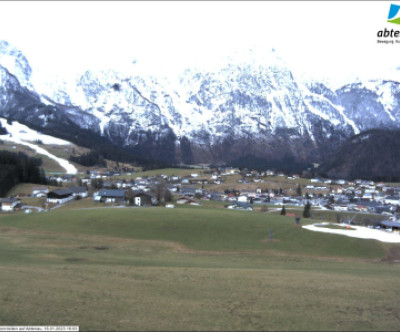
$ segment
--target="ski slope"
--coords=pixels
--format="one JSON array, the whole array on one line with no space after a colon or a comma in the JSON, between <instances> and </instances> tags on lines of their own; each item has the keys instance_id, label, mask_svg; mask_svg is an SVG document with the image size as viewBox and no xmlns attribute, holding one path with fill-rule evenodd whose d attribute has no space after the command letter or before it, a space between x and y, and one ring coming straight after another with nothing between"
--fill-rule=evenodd
<instances>
[{"instance_id":1,"label":"ski slope","mask_svg":"<svg viewBox=\"0 0 400 332\"><path fill-rule=\"evenodd\" d=\"M26 126L14 121L10 124L8 124L6 119L0 118L1 125L7 130L8 134L4 135L0 135L0 140L11 142L17 144L25 145L34 150L38 153L46 156L55 161L63 168L64 168L67 174L75 174L78 172L75 166L71 164L68 160L58 157L50 153L44 148L30 142L36 142L40 141L44 145L54 144L55 145L70 145L71 143L67 141L47 135L42 134L39 132L33 130Z\"/></svg>"}]
</instances>

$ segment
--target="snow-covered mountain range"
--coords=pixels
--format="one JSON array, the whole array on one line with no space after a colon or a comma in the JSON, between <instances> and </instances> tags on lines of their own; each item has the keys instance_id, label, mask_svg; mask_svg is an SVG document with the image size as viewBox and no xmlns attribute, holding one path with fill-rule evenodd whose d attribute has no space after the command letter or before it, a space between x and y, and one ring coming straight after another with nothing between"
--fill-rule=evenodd
<instances>
[{"instance_id":1,"label":"snow-covered mountain range","mask_svg":"<svg viewBox=\"0 0 400 332\"><path fill-rule=\"evenodd\" d=\"M73 82L57 81L51 82L41 91L36 91L30 80L31 72L40 68L31 69L27 60L22 53L3 41L0 45L0 115L6 117L33 123L37 126L51 126L56 121L69 122L103 136L116 144L131 146L135 153L161 159L168 162L217 162L230 161L245 155L252 155L267 159L291 158L300 162L320 162L333 153L340 143L351 136L372 128L389 129L400 128L400 82L378 80L348 84L334 91L320 82L302 82L293 77L290 69L273 49L265 58L265 62L261 63L252 61L228 63L218 70L204 72L188 69L174 82L156 77L136 75L134 71L121 72L110 69L85 72Z\"/></svg>"}]
</instances>

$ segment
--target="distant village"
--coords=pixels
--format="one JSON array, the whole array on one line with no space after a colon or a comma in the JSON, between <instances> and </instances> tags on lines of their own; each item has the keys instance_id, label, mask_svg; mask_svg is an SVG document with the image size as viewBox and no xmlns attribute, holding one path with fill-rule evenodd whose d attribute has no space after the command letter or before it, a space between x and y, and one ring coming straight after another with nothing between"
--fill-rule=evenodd
<instances>
[{"instance_id":1,"label":"distant village","mask_svg":"<svg viewBox=\"0 0 400 332\"><path fill-rule=\"evenodd\" d=\"M400 211L400 187L370 181L360 180L351 181L316 178L307 179L307 185L294 184L301 177L297 174L287 175L269 170L261 172L254 170L240 169L229 167L220 167L201 172L193 171L189 176L170 176L163 174L152 177L139 177L128 179L134 172L106 172L90 171L86 176L80 177L72 175L52 176L48 178L49 183L58 188L51 190L46 186L34 187L30 197L46 197L46 202L41 210L46 210L67 204L71 201L86 198L90 198L100 205L110 204L124 206L155 206L160 205L173 209L174 204L201 205L203 201L208 200L226 202L225 207L230 209L245 210L252 210L256 205L273 207L288 206L302 207L309 203L313 206L335 211L386 215L395 221ZM20 209L29 209L21 204L20 197L9 197L1 199L1 211L10 212ZM269 177L281 177L286 181L293 181L293 188L265 188ZM252 189L232 189L218 190L219 185L223 184L231 175L239 175L237 183L242 188L248 187ZM205 189L205 186L212 184L217 186L206 186L215 190ZM119 179L122 175L127 179Z\"/></svg>"}]
</instances>

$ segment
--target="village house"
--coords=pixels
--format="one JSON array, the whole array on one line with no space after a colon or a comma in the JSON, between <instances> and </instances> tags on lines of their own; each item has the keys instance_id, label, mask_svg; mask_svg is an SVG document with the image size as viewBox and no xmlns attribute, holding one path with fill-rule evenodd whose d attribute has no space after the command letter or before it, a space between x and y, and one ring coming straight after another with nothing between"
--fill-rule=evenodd
<instances>
[{"instance_id":1,"label":"village house","mask_svg":"<svg viewBox=\"0 0 400 332\"><path fill-rule=\"evenodd\" d=\"M118 180L114 182L114 185L119 189L122 187L123 183L123 181L122 180Z\"/></svg>"},{"instance_id":2,"label":"village house","mask_svg":"<svg viewBox=\"0 0 400 332\"><path fill-rule=\"evenodd\" d=\"M73 192L69 189L71 188L61 188L52 191L47 194L47 202L49 203L62 204L74 199Z\"/></svg>"},{"instance_id":3,"label":"village house","mask_svg":"<svg viewBox=\"0 0 400 332\"><path fill-rule=\"evenodd\" d=\"M103 189L104 188L111 189L113 185L114 184L110 181L106 181L108 180L102 182Z\"/></svg>"},{"instance_id":4,"label":"village house","mask_svg":"<svg viewBox=\"0 0 400 332\"><path fill-rule=\"evenodd\" d=\"M132 190L137 190L146 191L146 192L151 190L151 184L149 180L147 179L136 179L135 183L132 187L131 186Z\"/></svg>"},{"instance_id":5,"label":"village house","mask_svg":"<svg viewBox=\"0 0 400 332\"><path fill-rule=\"evenodd\" d=\"M386 196L384 200L385 204L389 204L399 206L400 204L400 196Z\"/></svg>"},{"instance_id":6,"label":"village house","mask_svg":"<svg viewBox=\"0 0 400 332\"><path fill-rule=\"evenodd\" d=\"M196 188L186 187L182 187L179 189L179 193L184 196L191 196L193 197L196 193Z\"/></svg>"},{"instance_id":7,"label":"village house","mask_svg":"<svg viewBox=\"0 0 400 332\"><path fill-rule=\"evenodd\" d=\"M136 206L146 206L157 205L158 203L156 196L150 193L146 192L137 192L133 194L133 204Z\"/></svg>"},{"instance_id":8,"label":"village house","mask_svg":"<svg viewBox=\"0 0 400 332\"><path fill-rule=\"evenodd\" d=\"M75 197L79 196L81 198L86 198L88 195L88 191L86 187L82 186L77 186L73 187L69 187L68 189L69 189L72 191L72 195Z\"/></svg>"},{"instance_id":9,"label":"village house","mask_svg":"<svg viewBox=\"0 0 400 332\"><path fill-rule=\"evenodd\" d=\"M199 206L202 204L200 202L190 197L186 196L182 196L178 198L176 202L178 204L185 204Z\"/></svg>"},{"instance_id":10,"label":"village house","mask_svg":"<svg viewBox=\"0 0 400 332\"><path fill-rule=\"evenodd\" d=\"M227 207L229 209L240 210L251 211L253 210L253 206L252 205L245 202L237 202L232 204Z\"/></svg>"},{"instance_id":11,"label":"village house","mask_svg":"<svg viewBox=\"0 0 400 332\"><path fill-rule=\"evenodd\" d=\"M220 172L222 176L223 175L231 175L240 173L239 169L230 167L225 167L227 168L221 168Z\"/></svg>"},{"instance_id":12,"label":"village house","mask_svg":"<svg viewBox=\"0 0 400 332\"><path fill-rule=\"evenodd\" d=\"M248 197L245 195L241 195L237 197L237 202L247 203L248 201Z\"/></svg>"},{"instance_id":13,"label":"village house","mask_svg":"<svg viewBox=\"0 0 400 332\"><path fill-rule=\"evenodd\" d=\"M90 185L91 183L91 179L88 177L83 178L81 180L81 184Z\"/></svg>"},{"instance_id":14,"label":"village house","mask_svg":"<svg viewBox=\"0 0 400 332\"><path fill-rule=\"evenodd\" d=\"M67 174L63 176L62 177L62 182L65 183L73 183L74 179L75 181L75 176L71 174Z\"/></svg>"},{"instance_id":15,"label":"village house","mask_svg":"<svg viewBox=\"0 0 400 332\"><path fill-rule=\"evenodd\" d=\"M318 178L313 178L309 181L312 183L323 183L324 181L322 179Z\"/></svg>"},{"instance_id":16,"label":"village house","mask_svg":"<svg viewBox=\"0 0 400 332\"><path fill-rule=\"evenodd\" d=\"M21 202L17 199L13 198L3 198L1 201L1 210L4 212L12 212L17 208L20 203Z\"/></svg>"},{"instance_id":17,"label":"village house","mask_svg":"<svg viewBox=\"0 0 400 332\"><path fill-rule=\"evenodd\" d=\"M168 190L173 193L177 192L178 190L177 186L175 185L170 185L169 187L168 185Z\"/></svg>"},{"instance_id":18,"label":"village house","mask_svg":"<svg viewBox=\"0 0 400 332\"><path fill-rule=\"evenodd\" d=\"M50 190L46 187L33 187L32 190L32 194L30 194L34 197L46 197L49 191Z\"/></svg>"},{"instance_id":19,"label":"village house","mask_svg":"<svg viewBox=\"0 0 400 332\"><path fill-rule=\"evenodd\" d=\"M200 184L202 185L210 183L208 181L208 179L203 179L203 178L201 179L197 179L192 181L193 184Z\"/></svg>"},{"instance_id":20,"label":"village house","mask_svg":"<svg viewBox=\"0 0 400 332\"><path fill-rule=\"evenodd\" d=\"M380 225L386 230L391 231L395 231L399 232L400 230L400 222L396 221L385 220L380 223Z\"/></svg>"},{"instance_id":21,"label":"village house","mask_svg":"<svg viewBox=\"0 0 400 332\"><path fill-rule=\"evenodd\" d=\"M249 189L242 189L240 193L241 195L245 195L249 197L254 197L258 196L257 192L255 190Z\"/></svg>"},{"instance_id":22,"label":"village house","mask_svg":"<svg viewBox=\"0 0 400 332\"><path fill-rule=\"evenodd\" d=\"M94 170L90 171L89 174L91 179L96 178L100 178L100 174L99 176L98 171Z\"/></svg>"},{"instance_id":23,"label":"village house","mask_svg":"<svg viewBox=\"0 0 400 332\"><path fill-rule=\"evenodd\" d=\"M209 196L210 200L213 200L218 201L222 200L226 198L226 195L216 192L212 192L214 193L210 193Z\"/></svg>"},{"instance_id":24,"label":"village house","mask_svg":"<svg viewBox=\"0 0 400 332\"><path fill-rule=\"evenodd\" d=\"M124 181L123 186L122 184L122 188L132 188L135 184L133 180L128 180L130 181Z\"/></svg>"},{"instance_id":25,"label":"village house","mask_svg":"<svg viewBox=\"0 0 400 332\"><path fill-rule=\"evenodd\" d=\"M50 203L62 204L67 202L75 198L76 197L84 198L88 196L88 192L86 187L78 186L76 187L70 187L57 189L48 193L47 196L47 202Z\"/></svg>"},{"instance_id":26,"label":"village house","mask_svg":"<svg viewBox=\"0 0 400 332\"><path fill-rule=\"evenodd\" d=\"M56 182L58 185L63 182L63 179L59 176L50 176L46 178L48 179L47 180L50 182Z\"/></svg>"},{"instance_id":27,"label":"village house","mask_svg":"<svg viewBox=\"0 0 400 332\"><path fill-rule=\"evenodd\" d=\"M204 189L200 188L196 188L195 193L195 194L202 195L202 196L205 195L206 191Z\"/></svg>"},{"instance_id":28,"label":"village house","mask_svg":"<svg viewBox=\"0 0 400 332\"><path fill-rule=\"evenodd\" d=\"M125 190L119 189L101 189L93 195L94 201L108 203L117 203L122 204L126 202L125 194Z\"/></svg>"}]
</instances>

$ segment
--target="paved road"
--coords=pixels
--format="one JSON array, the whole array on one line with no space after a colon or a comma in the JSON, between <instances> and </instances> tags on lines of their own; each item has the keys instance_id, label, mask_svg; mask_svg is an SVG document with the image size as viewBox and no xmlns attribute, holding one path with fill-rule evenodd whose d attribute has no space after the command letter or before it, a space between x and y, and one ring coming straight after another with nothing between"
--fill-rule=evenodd
<instances>
[{"instance_id":1,"label":"paved road","mask_svg":"<svg viewBox=\"0 0 400 332\"><path fill-rule=\"evenodd\" d=\"M21 208L24 210L29 209L36 209L38 213L39 212L45 211L44 210L44 209L40 207L34 206L25 205Z\"/></svg>"}]
</instances>

